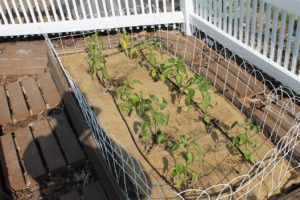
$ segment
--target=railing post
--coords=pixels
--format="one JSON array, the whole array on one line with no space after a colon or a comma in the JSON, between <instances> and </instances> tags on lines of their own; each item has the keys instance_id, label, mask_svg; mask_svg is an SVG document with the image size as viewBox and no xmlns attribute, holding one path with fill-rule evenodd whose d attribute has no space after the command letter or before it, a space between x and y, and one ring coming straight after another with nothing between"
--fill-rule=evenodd
<instances>
[{"instance_id":1,"label":"railing post","mask_svg":"<svg viewBox=\"0 0 300 200\"><path fill-rule=\"evenodd\" d=\"M180 0L180 7L181 11L185 14L184 15L185 20L183 29L186 35L192 35L192 28L190 24L190 14L194 13L193 12L193 0Z\"/></svg>"}]
</instances>

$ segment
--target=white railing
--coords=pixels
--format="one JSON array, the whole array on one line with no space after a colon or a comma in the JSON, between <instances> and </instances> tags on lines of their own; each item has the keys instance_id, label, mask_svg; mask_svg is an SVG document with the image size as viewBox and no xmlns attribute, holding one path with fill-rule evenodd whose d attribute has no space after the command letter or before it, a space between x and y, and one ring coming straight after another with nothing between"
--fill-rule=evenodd
<instances>
[{"instance_id":1,"label":"white railing","mask_svg":"<svg viewBox=\"0 0 300 200\"><path fill-rule=\"evenodd\" d=\"M178 4L176 0L89 0L2 0L0 3L0 36L11 36L32 35L50 33L59 33L83 31L98 30L107 30L115 28L156 25L162 24L183 23L183 13L177 10Z\"/></svg>"},{"instance_id":2,"label":"white railing","mask_svg":"<svg viewBox=\"0 0 300 200\"><path fill-rule=\"evenodd\" d=\"M219 41L226 44L228 48L232 50L255 65L266 73L284 84L289 86L298 93L300 93L299 51L300 39L300 0L207 0L193 0L194 7L189 19L190 23L198 25L202 30L210 36Z\"/></svg>"}]
</instances>

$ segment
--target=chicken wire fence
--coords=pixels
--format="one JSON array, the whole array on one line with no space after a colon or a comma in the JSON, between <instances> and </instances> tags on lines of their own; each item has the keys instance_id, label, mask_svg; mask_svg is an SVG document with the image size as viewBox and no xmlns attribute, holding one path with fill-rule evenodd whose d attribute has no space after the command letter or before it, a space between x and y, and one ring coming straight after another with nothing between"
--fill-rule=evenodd
<instances>
[{"instance_id":1,"label":"chicken wire fence","mask_svg":"<svg viewBox=\"0 0 300 200\"><path fill-rule=\"evenodd\" d=\"M269 151L254 164L247 174L240 175L228 182L220 181L220 184L214 185L207 188L185 190L177 193L168 184L162 184L141 166L130 154L126 153L126 149L119 143L117 138L111 138L104 132L98 119L84 95L63 64L61 58L67 55L86 51L86 37L95 32L87 32L75 34L61 35L54 37L45 36L45 40L53 56L61 67L75 95L87 123L92 131L99 148L99 152L106 160L106 164L114 176L124 195L128 199L166 199L164 190L170 190L172 195L167 198L182 199L250 199L254 192L257 199L265 199L269 197L283 185L283 180L290 171L298 169L300 164L295 156L295 149L300 145L298 140L300 129L299 114L297 107L300 100L289 88L277 85L276 81L270 80L259 70L249 62L238 56L233 52L226 48L226 40L223 44L216 41L196 26L192 24L193 36L184 37L181 33L181 29L175 25L167 26L153 26L151 30L155 37L167 44L162 48L174 56L182 56L190 70L209 79L214 89L226 97L230 103L256 122L268 138L274 142L275 147ZM115 48L119 46L119 40L115 38L121 37L113 32L107 31L107 39L106 48ZM137 31L129 27L128 31L136 42L140 42L135 36ZM239 95L241 86L246 94L253 94L249 97ZM258 106L263 108L258 121L256 114ZM262 188L265 187L266 181L270 182L267 186L267 193L262 193ZM283 127L288 125L289 130L281 134ZM272 127L268 122L270 115L274 121ZM225 59L227 64L221 64ZM220 85L220 74L222 81ZM231 83L230 92L228 88ZM141 28L140 32L145 30Z\"/></svg>"}]
</instances>

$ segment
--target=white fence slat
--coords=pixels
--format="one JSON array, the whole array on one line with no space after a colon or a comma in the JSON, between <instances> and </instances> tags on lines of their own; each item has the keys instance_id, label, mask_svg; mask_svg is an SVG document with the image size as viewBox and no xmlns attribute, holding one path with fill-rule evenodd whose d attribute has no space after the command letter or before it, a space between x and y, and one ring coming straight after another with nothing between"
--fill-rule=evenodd
<instances>
[{"instance_id":1,"label":"white fence slat","mask_svg":"<svg viewBox=\"0 0 300 200\"><path fill-rule=\"evenodd\" d=\"M70 7L69 2L69 0L65 0L66 9L67 9L68 20L72 20L72 16Z\"/></svg>"},{"instance_id":2,"label":"white fence slat","mask_svg":"<svg viewBox=\"0 0 300 200\"><path fill-rule=\"evenodd\" d=\"M83 19L87 19L86 10L85 9L85 5L83 1L84 0L80 0L80 6L82 14L81 12L82 16L83 14ZM80 17L81 17L81 16L80 15Z\"/></svg>"},{"instance_id":3,"label":"white fence slat","mask_svg":"<svg viewBox=\"0 0 300 200\"><path fill-rule=\"evenodd\" d=\"M133 3L134 15L137 15L137 11L136 0L132 0Z\"/></svg>"},{"instance_id":4,"label":"white fence slat","mask_svg":"<svg viewBox=\"0 0 300 200\"><path fill-rule=\"evenodd\" d=\"M35 7L39 17L39 20L40 22L44 22L42 14L40 8L38 1L39 0L34 0Z\"/></svg>"},{"instance_id":5,"label":"white fence slat","mask_svg":"<svg viewBox=\"0 0 300 200\"><path fill-rule=\"evenodd\" d=\"M58 16L57 15L55 6L53 0L50 0L50 4L52 12L54 16L54 20L57 21L58 21Z\"/></svg>"},{"instance_id":6,"label":"white fence slat","mask_svg":"<svg viewBox=\"0 0 300 200\"><path fill-rule=\"evenodd\" d=\"M204 17L207 21L208 17L208 5L209 7L208 2L207 0L204 0L204 5L203 3L204 9Z\"/></svg>"},{"instance_id":7,"label":"white fence slat","mask_svg":"<svg viewBox=\"0 0 300 200\"><path fill-rule=\"evenodd\" d=\"M102 0L103 10L104 8L105 17L108 17L108 12L106 4L106 1L104 0Z\"/></svg>"},{"instance_id":8,"label":"white fence slat","mask_svg":"<svg viewBox=\"0 0 300 200\"><path fill-rule=\"evenodd\" d=\"M281 25L279 37L278 51L277 54L277 62L280 66L282 62L282 57L283 45L285 36L285 32L286 22L287 13L286 11L282 11L281 21Z\"/></svg>"},{"instance_id":9,"label":"white fence slat","mask_svg":"<svg viewBox=\"0 0 300 200\"><path fill-rule=\"evenodd\" d=\"M1 4L0 5L0 13L2 17L4 24L8 24L8 21L6 17Z\"/></svg>"},{"instance_id":10,"label":"white fence slat","mask_svg":"<svg viewBox=\"0 0 300 200\"><path fill-rule=\"evenodd\" d=\"M278 9L276 6L275 9L273 19L272 34L271 40L270 59L273 60L274 60L275 55L276 41L277 32L278 18Z\"/></svg>"},{"instance_id":11,"label":"white fence slat","mask_svg":"<svg viewBox=\"0 0 300 200\"><path fill-rule=\"evenodd\" d=\"M288 35L286 45L285 52L284 67L287 69L289 65L290 61L290 57L291 47L293 32L295 17L293 14L291 14L289 20L288 31Z\"/></svg>"},{"instance_id":12,"label":"white fence slat","mask_svg":"<svg viewBox=\"0 0 300 200\"><path fill-rule=\"evenodd\" d=\"M229 11L227 12L229 12L228 27L228 32L231 36L233 34L232 31L233 30L232 27L233 24L232 23L233 18L232 9L232 1L228 1L229 7Z\"/></svg>"},{"instance_id":13,"label":"white fence slat","mask_svg":"<svg viewBox=\"0 0 300 200\"><path fill-rule=\"evenodd\" d=\"M217 25L217 0L214 0L213 3L213 11L214 9L213 13L214 21L214 25L218 26Z\"/></svg>"},{"instance_id":14,"label":"white fence slat","mask_svg":"<svg viewBox=\"0 0 300 200\"><path fill-rule=\"evenodd\" d=\"M240 0L240 16L239 23L240 21L239 26L239 40L243 42L244 25L244 0Z\"/></svg>"},{"instance_id":15,"label":"white fence slat","mask_svg":"<svg viewBox=\"0 0 300 200\"><path fill-rule=\"evenodd\" d=\"M28 18L27 12L25 8L23 0L19 0L19 4L20 4L23 15L24 15L25 21L27 24L30 23L29 16Z\"/></svg>"},{"instance_id":16,"label":"white fence slat","mask_svg":"<svg viewBox=\"0 0 300 200\"><path fill-rule=\"evenodd\" d=\"M296 68L298 60L300 41L300 20L298 17L298 20L296 32L296 39L293 53L292 64L291 69L293 73L296 73ZM299 74L300 76L300 73Z\"/></svg>"},{"instance_id":17,"label":"white fence slat","mask_svg":"<svg viewBox=\"0 0 300 200\"><path fill-rule=\"evenodd\" d=\"M159 4L158 0L156 0L156 13L159 13L160 8L159 10ZM133 0L133 1L134 1L135 0Z\"/></svg>"},{"instance_id":18,"label":"white fence slat","mask_svg":"<svg viewBox=\"0 0 300 200\"><path fill-rule=\"evenodd\" d=\"M163 0L163 12L167 12L166 0Z\"/></svg>"},{"instance_id":19,"label":"white fence slat","mask_svg":"<svg viewBox=\"0 0 300 200\"><path fill-rule=\"evenodd\" d=\"M49 22L51 22L52 21L49 13L47 5L45 1L46 0L42 0L42 2L45 14L46 14L47 20Z\"/></svg>"},{"instance_id":20,"label":"white fence slat","mask_svg":"<svg viewBox=\"0 0 300 200\"><path fill-rule=\"evenodd\" d=\"M7 0L3 0L4 4L5 7L8 13L9 17L10 20L12 24L15 24L15 21L13 16L12 13L11 9L7 2Z\"/></svg>"},{"instance_id":21,"label":"white fence slat","mask_svg":"<svg viewBox=\"0 0 300 200\"><path fill-rule=\"evenodd\" d=\"M117 3L118 3L118 7L119 15L122 16L123 16L123 11L122 6L120 0L118 0Z\"/></svg>"},{"instance_id":22,"label":"white fence slat","mask_svg":"<svg viewBox=\"0 0 300 200\"><path fill-rule=\"evenodd\" d=\"M228 1L227 0L223 0L223 29L226 33L227 31L227 18L228 20L227 12L228 14L227 5Z\"/></svg>"},{"instance_id":23,"label":"white fence slat","mask_svg":"<svg viewBox=\"0 0 300 200\"><path fill-rule=\"evenodd\" d=\"M218 26L221 30L222 28L222 0L218 0Z\"/></svg>"},{"instance_id":24,"label":"white fence slat","mask_svg":"<svg viewBox=\"0 0 300 200\"><path fill-rule=\"evenodd\" d=\"M234 38L237 38L238 34L238 13L239 15L238 11L239 9L238 4L238 0L234 0Z\"/></svg>"},{"instance_id":25,"label":"white fence slat","mask_svg":"<svg viewBox=\"0 0 300 200\"><path fill-rule=\"evenodd\" d=\"M72 2L75 14L77 20L81 19L80 18L78 8L76 3L75 0L72 0Z\"/></svg>"},{"instance_id":26,"label":"white fence slat","mask_svg":"<svg viewBox=\"0 0 300 200\"><path fill-rule=\"evenodd\" d=\"M172 12L175 12L175 0L171 0L171 4ZM196 0L196 2L199 2L199 0Z\"/></svg>"},{"instance_id":27,"label":"white fence slat","mask_svg":"<svg viewBox=\"0 0 300 200\"><path fill-rule=\"evenodd\" d=\"M65 18L64 13L62 9L62 7L61 0L56 0L58 7L59 12L60 14L61 20L63 20L64 22Z\"/></svg>"},{"instance_id":28,"label":"white fence slat","mask_svg":"<svg viewBox=\"0 0 300 200\"><path fill-rule=\"evenodd\" d=\"M125 0L126 13L128 13L126 15L128 16L132 14L130 12L128 0Z\"/></svg>"},{"instance_id":29,"label":"white fence slat","mask_svg":"<svg viewBox=\"0 0 300 200\"><path fill-rule=\"evenodd\" d=\"M30 13L33 23L37 23L37 20L35 14L33 10L33 8L32 4L30 0L27 0L27 5L29 9Z\"/></svg>"},{"instance_id":30,"label":"white fence slat","mask_svg":"<svg viewBox=\"0 0 300 200\"><path fill-rule=\"evenodd\" d=\"M16 4L15 0L11 0L13 7L17 17L19 25L20 24L22 24L23 23L21 18L19 10Z\"/></svg>"},{"instance_id":31,"label":"white fence slat","mask_svg":"<svg viewBox=\"0 0 300 200\"><path fill-rule=\"evenodd\" d=\"M266 23L264 35L264 44L263 55L267 57L269 49L269 37L270 31L271 15L271 5L267 4L266 19Z\"/></svg>"},{"instance_id":32,"label":"white fence slat","mask_svg":"<svg viewBox=\"0 0 300 200\"><path fill-rule=\"evenodd\" d=\"M250 26L250 0L247 0L246 3L246 23L245 38L245 44L248 45L249 43Z\"/></svg>"},{"instance_id":33,"label":"white fence slat","mask_svg":"<svg viewBox=\"0 0 300 200\"><path fill-rule=\"evenodd\" d=\"M148 0L148 5L149 13L150 15L153 11L152 10L152 4L151 0Z\"/></svg>"},{"instance_id":34,"label":"white fence slat","mask_svg":"<svg viewBox=\"0 0 300 200\"><path fill-rule=\"evenodd\" d=\"M257 50L260 54L261 50L262 36L263 23L264 17L264 2L261 0L260 2L259 17L258 35L257 38Z\"/></svg>"},{"instance_id":35,"label":"white fence slat","mask_svg":"<svg viewBox=\"0 0 300 200\"><path fill-rule=\"evenodd\" d=\"M115 11L114 4L112 0L110 0L110 5L112 16L115 17ZM135 3L135 0L134 1Z\"/></svg>"},{"instance_id":36,"label":"white fence slat","mask_svg":"<svg viewBox=\"0 0 300 200\"><path fill-rule=\"evenodd\" d=\"M100 8L99 3L99 1L97 0L93 0L94 2L95 7L96 5L97 18L101 18Z\"/></svg>"},{"instance_id":37,"label":"white fence slat","mask_svg":"<svg viewBox=\"0 0 300 200\"><path fill-rule=\"evenodd\" d=\"M142 14L145 14L145 11L144 0L140 0L141 10Z\"/></svg>"},{"instance_id":38,"label":"white fence slat","mask_svg":"<svg viewBox=\"0 0 300 200\"><path fill-rule=\"evenodd\" d=\"M89 17L93 19L94 17L93 8L92 10L91 0L87 0L88 5L89 15L87 16L91 16Z\"/></svg>"},{"instance_id":39,"label":"white fence slat","mask_svg":"<svg viewBox=\"0 0 300 200\"><path fill-rule=\"evenodd\" d=\"M256 36L256 24L257 20L256 22L257 16L257 0L253 0L252 15L251 33L251 48L254 48L255 44Z\"/></svg>"},{"instance_id":40,"label":"white fence slat","mask_svg":"<svg viewBox=\"0 0 300 200\"><path fill-rule=\"evenodd\" d=\"M213 15L212 11L213 13L213 1L211 1L213 0L209 1L209 22L212 22Z\"/></svg>"}]
</instances>

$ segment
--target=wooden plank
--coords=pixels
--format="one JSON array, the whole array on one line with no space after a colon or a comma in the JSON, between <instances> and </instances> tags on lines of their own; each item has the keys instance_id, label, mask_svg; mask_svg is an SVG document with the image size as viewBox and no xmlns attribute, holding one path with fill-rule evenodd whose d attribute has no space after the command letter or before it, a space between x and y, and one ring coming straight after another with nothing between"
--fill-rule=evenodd
<instances>
[{"instance_id":1,"label":"wooden plank","mask_svg":"<svg viewBox=\"0 0 300 200\"><path fill-rule=\"evenodd\" d=\"M37 82L41 90L45 101L48 107L48 108L52 108L56 106L61 102L61 98L57 89L51 77L50 73L45 73L37 77Z\"/></svg>"},{"instance_id":2,"label":"wooden plank","mask_svg":"<svg viewBox=\"0 0 300 200\"><path fill-rule=\"evenodd\" d=\"M30 78L24 80L20 83L23 85L25 94L26 94L30 112L32 115L36 115L41 113L47 109L45 105L44 101L37 84L34 78L30 77Z\"/></svg>"},{"instance_id":3,"label":"wooden plank","mask_svg":"<svg viewBox=\"0 0 300 200\"><path fill-rule=\"evenodd\" d=\"M20 85L19 82L13 82L15 83L11 83L6 86L8 92L11 108L13 113L13 117L15 121L18 121L26 119L29 115L28 109L26 104L24 96Z\"/></svg>"},{"instance_id":4,"label":"wooden plank","mask_svg":"<svg viewBox=\"0 0 300 200\"><path fill-rule=\"evenodd\" d=\"M40 147L48 169L51 173L62 170L66 167L66 163L61 152L54 136L49 125L47 120L45 118L44 120L36 121L36 122L32 124L32 128L34 137L38 142Z\"/></svg>"},{"instance_id":5,"label":"wooden plank","mask_svg":"<svg viewBox=\"0 0 300 200\"><path fill-rule=\"evenodd\" d=\"M67 119L64 113L56 113L54 112L51 116L50 120L50 124L53 131L56 135L60 143L66 157L67 161L70 165L83 162L85 159L84 153L83 152Z\"/></svg>"},{"instance_id":6,"label":"wooden plank","mask_svg":"<svg viewBox=\"0 0 300 200\"><path fill-rule=\"evenodd\" d=\"M11 117L8 103L7 98L4 87L2 86L0 86L0 125L4 126L8 124L9 123L11 123Z\"/></svg>"},{"instance_id":7,"label":"wooden plank","mask_svg":"<svg viewBox=\"0 0 300 200\"><path fill-rule=\"evenodd\" d=\"M59 200L80 200L80 198L79 194L77 190L73 190L75 191L72 191L63 195L59 197Z\"/></svg>"},{"instance_id":8,"label":"wooden plank","mask_svg":"<svg viewBox=\"0 0 300 200\"><path fill-rule=\"evenodd\" d=\"M25 168L28 174L31 179L39 179L42 177L46 176L46 171L42 162L42 161L41 157L39 153L33 137L29 128L30 127L22 127L24 128L20 128L15 131L16 143L20 153L20 157L23 161L25 166Z\"/></svg>"},{"instance_id":9,"label":"wooden plank","mask_svg":"<svg viewBox=\"0 0 300 200\"><path fill-rule=\"evenodd\" d=\"M5 178L6 184L11 191L18 191L23 190L26 188L26 184L24 178L23 173L21 169L19 161L13 139L11 134L7 134L0 137L0 150L1 156L0 156L3 173Z\"/></svg>"},{"instance_id":10,"label":"wooden plank","mask_svg":"<svg viewBox=\"0 0 300 200\"><path fill-rule=\"evenodd\" d=\"M49 52L48 53L49 65L52 71L54 80L58 88L59 92L62 97L68 115L76 133L82 145L87 156L90 161L96 176L98 180L106 184L103 184L103 187L110 200L111 199L118 200L125 199L125 198L120 189L114 178L112 173L105 164L105 159L96 151L97 145L91 132L89 129L81 112L65 77L60 67Z\"/></svg>"},{"instance_id":11,"label":"wooden plank","mask_svg":"<svg viewBox=\"0 0 300 200\"><path fill-rule=\"evenodd\" d=\"M108 199L99 181L97 181L92 183L91 183L83 188L83 192L86 200L97 200L101 199L102 200L106 200Z\"/></svg>"}]
</instances>

